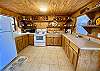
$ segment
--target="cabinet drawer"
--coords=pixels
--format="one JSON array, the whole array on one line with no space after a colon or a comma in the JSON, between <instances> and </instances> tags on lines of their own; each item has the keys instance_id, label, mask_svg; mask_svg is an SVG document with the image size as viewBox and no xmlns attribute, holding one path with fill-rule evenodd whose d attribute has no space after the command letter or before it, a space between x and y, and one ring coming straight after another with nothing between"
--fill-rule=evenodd
<instances>
[{"instance_id":1,"label":"cabinet drawer","mask_svg":"<svg viewBox=\"0 0 100 71\"><path fill-rule=\"evenodd\" d=\"M70 45L73 49L74 50L78 53L79 48L74 44L75 43L70 42Z\"/></svg>"}]
</instances>

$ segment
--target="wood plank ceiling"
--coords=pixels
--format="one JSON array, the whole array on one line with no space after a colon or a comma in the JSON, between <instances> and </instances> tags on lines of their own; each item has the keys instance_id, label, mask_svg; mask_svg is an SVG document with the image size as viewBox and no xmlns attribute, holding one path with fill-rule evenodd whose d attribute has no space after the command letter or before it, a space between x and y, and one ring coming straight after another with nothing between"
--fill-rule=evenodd
<instances>
[{"instance_id":1,"label":"wood plank ceiling","mask_svg":"<svg viewBox=\"0 0 100 71\"><path fill-rule=\"evenodd\" d=\"M17 13L28 15L67 15L71 14L76 11L83 6L88 3L92 1L93 0L0 0L0 7L10 10ZM41 12L40 9L41 6L45 6L47 8L47 12Z\"/></svg>"}]
</instances>

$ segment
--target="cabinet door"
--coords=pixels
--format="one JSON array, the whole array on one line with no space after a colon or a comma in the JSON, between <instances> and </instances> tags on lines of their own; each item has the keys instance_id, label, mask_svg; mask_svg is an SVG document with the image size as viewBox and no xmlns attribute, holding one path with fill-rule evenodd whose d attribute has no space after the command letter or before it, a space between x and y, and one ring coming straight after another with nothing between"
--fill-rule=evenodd
<instances>
[{"instance_id":1,"label":"cabinet door","mask_svg":"<svg viewBox=\"0 0 100 71\"><path fill-rule=\"evenodd\" d=\"M28 35L24 35L23 37L22 35L23 43L23 48L27 47L29 43L28 42Z\"/></svg>"},{"instance_id":2,"label":"cabinet door","mask_svg":"<svg viewBox=\"0 0 100 71\"><path fill-rule=\"evenodd\" d=\"M73 64L75 69L76 69L77 59L78 59L78 55L74 50L73 52L73 57L72 64Z\"/></svg>"},{"instance_id":3,"label":"cabinet door","mask_svg":"<svg viewBox=\"0 0 100 71\"><path fill-rule=\"evenodd\" d=\"M53 37L47 37L46 39L46 43L47 47L49 45L54 45Z\"/></svg>"},{"instance_id":4,"label":"cabinet door","mask_svg":"<svg viewBox=\"0 0 100 71\"><path fill-rule=\"evenodd\" d=\"M54 45L56 46L60 46L61 44L61 37L54 37Z\"/></svg>"},{"instance_id":5,"label":"cabinet door","mask_svg":"<svg viewBox=\"0 0 100 71\"><path fill-rule=\"evenodd\" d=\"M33 35L29 35L29 45L34 45L34 36Z\"/></svg>"},{"instance_id":6,"label":"cabinet door","mask_svg":"<svg viewBox=\"0 0 100 71\"><path fill-rule=\"evenodd\" d=\"M64 49L65 45L65 39L63 35L62 37L62 46Z\"/></svg>"},{"instance_id":7,"label":"cabinet door","mask_svg":"<svg viewBox=\"0 0 100 71\"><path fill-rule=\"evenodd\" d=\"M70 46L68 45L67 51L68 55L67 54L69 61L72 53L72 50Z\"/></svg>"},{"instance_id":8,"label":"cabinet door","mask_svg":"<svg viewBox=\"0 0 100 71\"><path fill-rule=\"evenodd\" d=\"M74 50L70 47L69 59L72 64L73 57L73 54Z\"/></svg>"},{"instance_id":9,"label":"cabinet door","mask_svg":"<svg viewBox=\"0 0 100 71\"><path fill-rule=\"evenodd\" d=\"M23 36L22 39L23 48L25 48L26 44L25 39Z\"/></svg>"},{"instance_id":10,"label":"cabinet door","mask_svg":"<svg viewBox=\"0 0 100 71\"><path fill-rule=\"evenodd\" d=\"M11 28L11 24L10 17L0 15L0 32L9 31L13 30Z\"/></svg>"},{"instance_id":11,"label":"cabinet door","mask_svg":"<svg viewBox=\"0 0 100 71\"><path fill-rule=\"evenodd\" d=\"M16 40L16 44L17 52L20 52L23 48L23 46L22 37L17 37Z\"/></svg>"},{"instance_id":12,"label":"cabinet door","mask_svg":"<svg viewBox=\"0 0 100 71\"><path fill-rule=\"evenodd\" d=\"M25 38L26 44L25 46L27 47L29 43L28 42L28 34Z\"/></svg>"},{"instance_id":13,"label":"cabinet door","mask_svg":"<svg viewBox=\"0 0 100 71\"><path fill-rule=\"evenodd\" d=\"M20 50L19 47L19 43L16 39L16 44L17 54Z\"/></svg>"},{"instance_id":14,"label":"cabinet door","mask_svg":"<svg viewBox=\"0 0 100 71\"><path fill-rule=\"evenodd\" d=\"M65 47L64 48L66 55L68 55L68 52L69 44L65 43Z\"/></svg>"},{"instance_id":15,"label":"cabinet door","mask_svg":"<svg viewBox=\"0 0 100 71\"><path fill-rule=\"evenodd\" d=\"M20 51L23 49L22 39L18 41L19 45L19 47L18 47Z\"/></svg>"}]
</instances>

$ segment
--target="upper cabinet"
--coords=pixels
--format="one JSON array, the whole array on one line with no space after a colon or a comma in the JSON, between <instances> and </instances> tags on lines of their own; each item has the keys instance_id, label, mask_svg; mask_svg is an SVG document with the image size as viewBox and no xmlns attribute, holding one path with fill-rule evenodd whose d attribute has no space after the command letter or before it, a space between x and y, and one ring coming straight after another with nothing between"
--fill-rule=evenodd
<instances>
[{"instance_id":1,"label":"upper cabinet","mask_svg":"<svg viewBox=\"0 0 100 71\"><path fill-rule=\"evenodd\" d=\"M100 5L99 7L95 7L91 9L86 11L85 14L90 14L98 12L100 12Z\"/></svg>"}]
</instances>

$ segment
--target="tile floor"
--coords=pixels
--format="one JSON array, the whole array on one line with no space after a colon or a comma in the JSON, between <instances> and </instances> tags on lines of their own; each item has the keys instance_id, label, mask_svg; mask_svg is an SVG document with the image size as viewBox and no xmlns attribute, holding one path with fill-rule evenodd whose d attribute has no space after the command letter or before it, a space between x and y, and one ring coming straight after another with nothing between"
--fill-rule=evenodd
<instances>
[{"instance_id":1,"label":"tile floor","mask_svg":"<svg viewBox=\"0 0 100 71\"><path fill-rule=\"evenodd\" d=\"M28 46L28 47L21 51L18 55L19 56L27 56L28 58L27 62L26 62L18 67L16 67L15 71L74 71L74 70L68 59L65 54L62 48L58 46L54 47L56 46L39 47Z\"/></svg>"}]
</instances>

